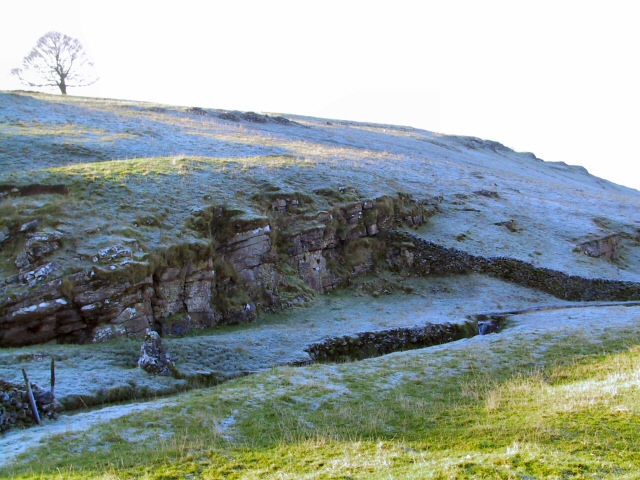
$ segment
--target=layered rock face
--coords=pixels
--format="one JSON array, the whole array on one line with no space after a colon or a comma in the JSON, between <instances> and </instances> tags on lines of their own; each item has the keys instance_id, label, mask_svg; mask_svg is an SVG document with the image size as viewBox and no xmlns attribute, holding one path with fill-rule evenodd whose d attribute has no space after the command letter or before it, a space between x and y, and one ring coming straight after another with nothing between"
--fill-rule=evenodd
<instances>
[{"instance_id":1,"label":"layered rock face","mask_svg":"<svg viewBox=\"0 0 640 480\"><path fill-rule=\"evenodd\" d=\"M142 337L149 328L163 335L182 335L191 330L250 321L256 317L258 309L280 308L302 302L311 295L322 292L372 267L376 245L364 242L399 222L418 226L435 212L437 201L415 202L407 198L392 199L386 198L340 205L330 212L296 214L298 200L291 198L273 198L269 216L245 220L218 207L194 216L194 229L201 231L204 239L201 243L176 246L162 252L145 252L151 259L138 260L141 249L136 244L107 246L92 257L93 267L82 272L55 278L65 267L55 262L47 262L47 255L55 250L64 237L59 232L34 230L28 234L23 254L18 255L22 273L6 281L30 286L21 293L0 299L0 346L18 346L52 341L77 343L98 342L121 336Z\"/></svg>"},{"instance_id":2,"label":"layered rock face","mask_svg":"<svg viewBox=\"0 0 640 480\"><path fill-rule=\"evenodd\" d=\"M484 258L428 242L406 232L394 230L396 225L413 226L422 224L437 211L438 198L418 202L399 196L339 205L329 212L301 211L301 200L292 196L268 199L269 215L247 219L219 207L194 214L193 228L202 233L203 241L196 244L177 245L161 252L144 252L148 259L140 261L140 247L135 243L105 247L92 257L93 267L81 272L56 278L65 266L56 261L48 262L48 257L65 239L60 232L38 228L37 224L24 227L24 248L15 260L23 265L19 274L4 281L28 285L24 292L0 299L0 346L18 346L52 341L80 343L99 342L122 336L142 338L149 328L165 336L179 336L193 330L252 321L259 311L277 309L300 303L378 265L421 275L436 275L472 272L486 274L538 289L567 300L640 300L640 285L630 282L581 278L508 258ZM605 246L615 244L607 239Z\"/></svg>"}]
</instances>

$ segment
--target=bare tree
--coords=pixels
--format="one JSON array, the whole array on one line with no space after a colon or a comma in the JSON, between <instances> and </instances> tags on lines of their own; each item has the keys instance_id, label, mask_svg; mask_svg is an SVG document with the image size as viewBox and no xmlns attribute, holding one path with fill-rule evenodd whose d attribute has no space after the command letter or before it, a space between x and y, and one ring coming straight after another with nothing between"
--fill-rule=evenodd
<instances>
[{"instance_id":1,"label":"bare tree","mask_svg":"<svg viewBox=\"0 0 640 480\"><path fill-rule=\"evenodd\" d=\"M67 95L67 88L91 85L98 80L93 71L93 64L87 57L84 49L79 40L60 33L52 31L39 38L35 46L28 55L24 57L22 67L12 69L11 73L19 78L22 83L28 86L34 87L57 86L63 95Z\"/></svg>"}]
</instances>

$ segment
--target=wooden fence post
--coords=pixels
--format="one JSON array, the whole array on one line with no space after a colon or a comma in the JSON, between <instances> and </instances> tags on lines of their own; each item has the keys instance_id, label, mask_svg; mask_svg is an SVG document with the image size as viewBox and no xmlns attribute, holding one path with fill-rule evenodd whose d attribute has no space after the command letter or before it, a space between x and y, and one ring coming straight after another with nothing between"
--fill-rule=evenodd
<instances>
[{"instance_id":1,"label":"wooden fence post","mask_svg":"<svg viewBox=\"0 0 640 480\"><path fill-rule=\"evenodd\" d=\"M34 419L39 426L40 422L40 419L36 404L28 377L25 369L22 369L22 371L24 378L27 390L28 399L29 403L32 413Z\"/></svg>"},{"instance_id":2,"label":"wooden fence post","mask_svg":"<svg viewBox=\"0 0 640 480\"><path fill-rule=\"evenodd\" d=\"M51 359L51 393L54 398L55 398L55 361L53 357Z\"/></svg>"}]
</instances>

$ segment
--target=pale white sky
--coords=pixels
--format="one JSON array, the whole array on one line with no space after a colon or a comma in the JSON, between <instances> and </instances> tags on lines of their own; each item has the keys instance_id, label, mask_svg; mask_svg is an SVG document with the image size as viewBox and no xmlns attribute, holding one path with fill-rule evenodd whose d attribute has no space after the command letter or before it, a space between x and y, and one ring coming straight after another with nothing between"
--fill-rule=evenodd
<instances>
[{"instance_id":1,"label":"pale white sky","mask_svg":"<svg viewBox=\"0 0 640 480\"><path fill-rule=\"evenodd\" d=\"M634 1L399 1L229 1L71 1L16 1L3 5L0 33L0 90L23 88L9 74L45 32L55 29L81 40L95 64L101 79L95 86L68 90L72 94L159 102L180 105L299 114L407 125L443 133L469 135L495 140L519 151L532 151L541 159L585 166L591 173L640 190L640 155L635 145L640 125L640 74L639 59L640 34Z\"/></svg>"}]
</instances>

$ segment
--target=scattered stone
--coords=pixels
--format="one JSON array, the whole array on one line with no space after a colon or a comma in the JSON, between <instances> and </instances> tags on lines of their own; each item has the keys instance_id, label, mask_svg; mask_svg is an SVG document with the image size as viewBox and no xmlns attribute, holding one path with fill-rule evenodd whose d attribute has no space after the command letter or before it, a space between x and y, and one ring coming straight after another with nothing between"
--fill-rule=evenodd
<instances>
[{"instance_id":1,"label":"scattered stone","mask_svg":"<svg viewBox=\"0 0 640 480\"><path fill-rule=\"evenodd\" d=\"M189 113L203 116L207 116L208 114L208 112L204 109L200 107L192 107L185 110Z\"/></svg>"},{"instance_id":2,"label":"scattered stone","mask_svg":"<svg viewBox=\"0 0 640 480\"><path fill-rule=\"evenodd\" d=\"M0 231L0 244L2 244L10 238L10 233L8 229L9 228L5 228L1 230Z\"/></svg>"},{"instance_id":3,"label":"scattered stone","mask_svg":"<svg viewBox=\"0 0 640 480\"><path fill-rule=\"evenodd\" d=\"M266 115L261 115L254 112L247 112L243 114L242 115L243 120L247 121L251 123L258 123L263 124L268 122L268 116Z\"/></svg>"},{"instance_id":4,"label":"scattered stone","mask_svg":"<svg viewBox=\"0 0 640 480\"><path fill-rule=\"evenodd\" d=\"M20 228L20 232L26 232L35 230L39 225L40 224L40 220L39 219L35 219L22 225Z\"/></svg>"},{"instance_id":5,"label":"scattered stone","mask_svg":"<svg viewBox=\"0 0 640 480\"><path fill-rule=\"evenodd\" d=\"M620 257L619 246L621 239L621 234L614 234L602 238L587 242L578 245L575 250L583 253L588 256L597 258L602 257L607 260L614 260Z\"/></svg>"},{"instance_id":6,"label":"scattered stone","mask_svg":"<svg viewBox=\"0 0 640 480\"><path fill-rule=\"evenodd\" d=\"M291 125L295 123L281 116L271 116L262 114L258 114L254 112L247 112L231 111L229 112L223 112L218 114L218 118L225 120L234 121L234 122L245 121L252 123L266 124L267 123L273 123L281 125Z\"/></svg>"},{"instance_id":7,"label":"scattered stone","mask_svg":"<svg viewBox=\"0 0 640 480\"><path fill-rule=\"evenodd\" d=\"M145 339L141 347L141 354L138 362L138 366L150 374L155 375L162 375L166 376L171 375L174 365L169 354L167 353L162 345L160 335L156 332L149 329L147 331Z\"/></svg>"},{"instance_id":8,"label":"scattered stone","mask_svg":"<svg viewBox=\"0 0 640 480\"><path fill-rule=\"evenodd\" d=\"M23 269L37 262L60 248L63 235L60 231L51 230L27 234L27 240L25 244L25 249L19 253L15 261L16 267Z\"/></svg>"},{"instance_id":9,"label":"scattered stone","mask_svg":"<svg viewBox=\"0 0 640 480\"><path fill-rule=\"evenodd\" d=\"M282 125L291 125L293 122L281 116L274 116L276 117L271 117L271 120L275 123Z\"/></svg>"},{"instance_id":10,"label":"scattered stone","mask_svg":"<svg viewBox=\"0 0 640 480\"><path fill-rule=\"evenodd\" d=\"M496 191L491 191L483 189L482 190L476 191L474 193L475 195L482 196L489 198L499 199L501 198L498 192Z\"/></svg>"},{"instance_id":11,"label":"scattered stone","mask_svg":"<svg viewBox=\"0 0 640 480\"><path fill-rule=\"evenodd\" d=\"M223 112L218 115L218 118L225 120L233 121L236 122L240 121L241 117L237 114L240 112L235 113L233 112Z\"/></svg>"},{"instance_id":12,"label":"scattered stone","mask_svg":"<svg viewBox=\"0 0 640 480\"><path fill-rule=\"evenodd\" d=\"M518 226L517 222L515 220L511 219L507 221L497 222L493 225L499 226L503 226L507 228L510 232L515 233L521 230Z\"/></svg>"}]
</instances>

